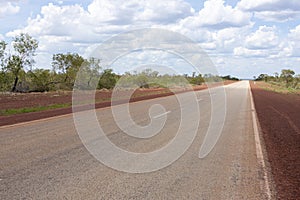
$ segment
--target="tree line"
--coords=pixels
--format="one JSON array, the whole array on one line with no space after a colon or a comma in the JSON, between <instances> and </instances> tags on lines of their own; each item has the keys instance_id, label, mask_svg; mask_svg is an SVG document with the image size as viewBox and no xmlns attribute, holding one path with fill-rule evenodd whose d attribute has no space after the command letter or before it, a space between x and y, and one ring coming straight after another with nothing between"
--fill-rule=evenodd
<instances>
[{"instance_id":1,"label":"tree line","mask_svg":"<svg viewBox=\"0 0 300 200\"><path fill-rule=\"evenodd\" d=\"M81 88L89 88L96 85L98 89L110 89L114 88L117 82L124 87L138 87L142 88L157 87L161 87L184 86L184 84L200 85L206 82L214 82L222 80L239 80L229 75L222 77L209 74L204 75L193 72L192 75L178 75L160 74L156 71L149 69L139 72L126 73L122 75L117 74L111 69L102 69L99 59L93 58L87 59L76 53L58 53L53 55L52 60L52 69L33 69L35 52L38 47L38 41L29 35L23 33L13 38L10 49L7 48L8 44L4 41L0 41L0 60L1 64L0 79L0 91L21 92L40 92L60 90L73 90L78 71L81 69L81 75L79 83Z\"/></svg>"},{"instance_id":2,"label":"tree line","mask_svg":"<svg viewBox=\"0 0 300 200\"><path fill-rule=\"evenodd\" d=\"M283 69L280 74L276 72L276 73L273 74L275 75L261 74L256 78L256 77L253 78L257 81L263 81L279 85L283 86L287 88L300 89L300 74L296 75L294 71L290 69Z\"/></svg>"}]
</instances>

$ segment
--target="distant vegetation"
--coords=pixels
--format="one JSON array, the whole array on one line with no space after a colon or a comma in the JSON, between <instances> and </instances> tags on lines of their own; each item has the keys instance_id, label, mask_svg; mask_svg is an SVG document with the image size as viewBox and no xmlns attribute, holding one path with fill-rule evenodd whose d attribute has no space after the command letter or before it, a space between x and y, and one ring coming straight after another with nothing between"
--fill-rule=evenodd
<instances>
[{"instance_id":1,"label":"distant vegetation","mask_svg":"<svg viewBox=\"0 0 300 200\"><path fill-rule=\"evenodd\" d=\"M229 76L220 77L209 74L202 75L195 72L190 75L179 75L159 74L158 72L147 69L141 72L126 73L122 75L115 74L112 69L102 69L99 59L94 58L86 59L76 53L58 53L53 55L52 60L52 70L46 69L33 69L35 52L38 47L38 41L27 34L22 33L14 38L11 45L12 49L8 49L6 41L0 41L0 62L1 66L0 77L0 91L21 92L40 92L62 90L72 90L74 85L78 70L81 68L83 72L83 77L79 87L86 88L90 88L96 81L97 89L110 89L114 88L117 82L123 87L141 87L139 88L160 87L185 86L186 83L194 85L200 85L206 82L217 82L221 80L237 80L239 79ZM93 80L94 77L100 77L100 79Z\"/></svg>"},{"instance_id":2,"label":"distant vegetation","mask_svg":"<svg viewBox=\"0 0 300 200\"><path fill-rule=\"evenodd\" d=\"M287 69L283 69L281 72L281 74L277 73L274 73L274 76L273 76L266 74L261 74L256 78L255 76L255 80L258 81L263 81L280 86L287 88L294 89L300 89L300 73L299 75L295 75L295 73L293 70Z\"/></svg>"}]
</instances>

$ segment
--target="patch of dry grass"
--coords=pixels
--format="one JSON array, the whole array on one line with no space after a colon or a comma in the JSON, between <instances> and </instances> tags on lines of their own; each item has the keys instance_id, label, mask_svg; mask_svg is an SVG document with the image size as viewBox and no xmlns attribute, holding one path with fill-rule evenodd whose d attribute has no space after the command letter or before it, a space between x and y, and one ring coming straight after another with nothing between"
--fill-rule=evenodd
<instances>
[{"instance_id":1,"label":"patch of dry grass","mask_svg":"<svg viewBox=\"0 0 300 200\"><path fill-rule=\"evenodd\" d=\"M258 85L259 87L269 91L278 92L276 93L291 94L296 94L300 95L300 89L288 88L287 88L280 84L276 83L269 83L262 81L255 81L254 83Z\"/></svg>"}]
</instances>

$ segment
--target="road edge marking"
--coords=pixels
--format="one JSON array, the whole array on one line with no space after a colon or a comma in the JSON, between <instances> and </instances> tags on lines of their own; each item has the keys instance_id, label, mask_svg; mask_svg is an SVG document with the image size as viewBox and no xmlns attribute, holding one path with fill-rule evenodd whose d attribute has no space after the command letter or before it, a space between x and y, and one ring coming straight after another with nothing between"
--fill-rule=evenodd
<instances>
[{"instance_id":1,"label":"road edge marking","mask_svg":"<svg viewBox=\"0 0 300 200\"><path fill-rule=\"evenodd\" d=\"M168 112L165 112L156 116L152 117L155 119L159 118L172 112L170 111L166 111Z\"/></svg>"},{"instance_id":2,"label":"road edge marking","mask_svg":"<svg viewBox=\"0 0 300 200\"><path fill-rule=\"evenodd\" d=\"M270 187L267 170L266 171L266 166L262 150L262 148L259 135L259 128L258 130L259 125L258 125L259 123L257 119L257 115L253 98L250 82L248 82L249 84L249 91L251 102L251 107L252 119L254 132L256 151L256 156L259 164L262 169L263 173L264 183L264 189L266 190L267 198L269 200L271 200L272 197Z\"/></svg>"}]
</instances>

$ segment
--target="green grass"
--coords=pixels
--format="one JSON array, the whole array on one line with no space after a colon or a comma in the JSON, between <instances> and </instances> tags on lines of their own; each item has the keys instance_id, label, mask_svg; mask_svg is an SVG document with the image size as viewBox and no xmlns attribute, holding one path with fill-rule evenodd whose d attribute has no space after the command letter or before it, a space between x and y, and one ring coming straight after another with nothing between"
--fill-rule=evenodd
<instances>
[{"instance_id":1,"label":"green grass","mask_svg":"<svg viewBox=\"0 0 300 200\"><path fill-rule=\"evenodd\" d=\"M4 115L5 116L17 114L26 113L42 111L54 109L61 108L71 107L71 103L67 103L65 104L54 104L47 106L29 107L14 109L8 109L0 110L0 115Z\"/></svg>"},{"instance_id":2,"label":"green grass","mask_svg":"<svg viewBox=\"0 0 300 200\"><path fill-rule=\"evenodd\" d=\"M291 88L289 87L290 88L285 87L285 85L283 83L269 82L268 83L264 82L265 83L259 86L266 90L271 91L278 93L289 94L300 94L300 89Z\"/></svg>"}]
</instances>

